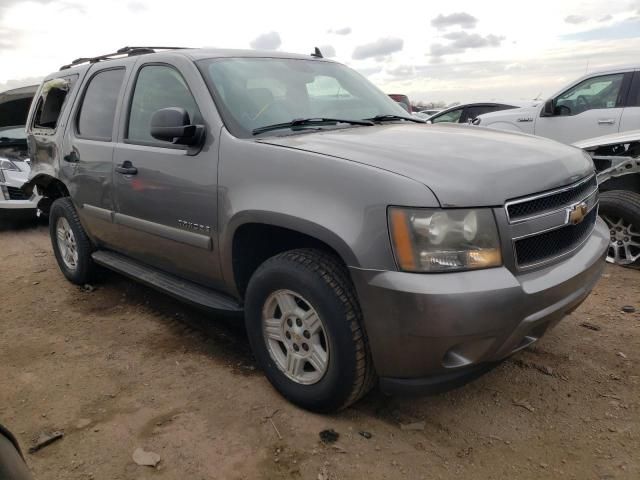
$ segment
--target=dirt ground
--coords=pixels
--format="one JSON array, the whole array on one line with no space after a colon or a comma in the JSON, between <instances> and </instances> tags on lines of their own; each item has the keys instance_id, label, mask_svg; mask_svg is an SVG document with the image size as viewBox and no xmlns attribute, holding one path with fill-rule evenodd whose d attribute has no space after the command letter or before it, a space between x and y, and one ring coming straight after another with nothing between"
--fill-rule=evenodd
<instances>
[{"instance_id":1,"label":"dirt ground","mask_svg":"<svg viewBox=\"0 0 640 480\"><path fill-rule=\"evenodd\" d=\"M0 422L11 428L26 449L44 432L63 430L64 438L26 458L37 480L115 479L397 479L504 479L639 479L640 474L640 272L611 266L589 299L534 347L518 354L475 382L446 394L417 398L388 398L375 391L350 409L331 416L314 415L288 404L270 386L253 362L241 323L237 318L214 318L117 275L107 273L91 292L72 285L61 276L52 254L46 227L19 226L0 230ZM137 466L131 458L137 447L160 454L162 460L156 468ZM320 441L319 431L333 429L340 434L336 444L325 445ZM622 313L623 305L635 305L637 313ZM401 425L414 422L415 430L401 429Z\"/></svg>"}]
</instances>

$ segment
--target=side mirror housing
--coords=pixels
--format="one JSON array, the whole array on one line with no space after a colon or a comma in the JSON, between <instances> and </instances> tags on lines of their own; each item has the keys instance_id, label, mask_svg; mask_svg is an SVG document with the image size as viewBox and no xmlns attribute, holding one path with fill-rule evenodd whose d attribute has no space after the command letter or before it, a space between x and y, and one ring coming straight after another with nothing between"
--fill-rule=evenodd
<instances>
[{"instance_id":1,"label":"side mirror housing","mask_svg":"<svg viewBox=\"0 0 640 480\"><path fill-rule=\"evenodd\" d=\"M541 116L546 117L554 116L555 114L555 103L554 99L548 99L544 104L541 114Z\"/></svg>"},{"instance_id":2,"label":"side mirror housing","mask_svg":"<svg viewBox=\"0 0 640 480\"><path fill-rule=\"evenodd\" d=\"M170 107L158 110L152 115L151 124L151 136L159 140L166 141L179 145L197 145L202 141L204 134L204 126L191 124L188 112L184 109L179 107Z\"/></svg>"}]
</instances>

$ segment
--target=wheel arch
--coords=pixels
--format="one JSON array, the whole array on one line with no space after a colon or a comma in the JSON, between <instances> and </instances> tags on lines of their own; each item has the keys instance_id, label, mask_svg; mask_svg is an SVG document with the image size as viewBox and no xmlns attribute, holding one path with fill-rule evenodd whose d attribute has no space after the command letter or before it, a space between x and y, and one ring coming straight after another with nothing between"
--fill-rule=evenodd
<instances>
[{"instance_id":1,"label":"wheel arch","mask_svg":"<svg viewBox=\"0 0 640 480\"><path fill-rule=\"evenodd\" d=\"M224 275L239 297L243 297L250 277L262 262L275 255L285 251L300 248L314 248L332 253L346 266L358 266L357 257L351 248L339 235L323 226L308 220L274 212L251 211L239 213L230 221L221 244L221 255Z\"/></svg>"},{"instance_id":2,"label":"wheel arch","mask_svg":"<svg viewBox=\"0 0 640 480\"><path fill-rule=\"evenodd\" d=\"M57 178L51 175L42 173L36 175L23 185L22 189L27 195L31 196L35 187L37 187L42 197L38 204L38 208L44 213L48 215L51 205L56 199L70 196L69 190L63 182Z\"/></svg>"}]
</instances>

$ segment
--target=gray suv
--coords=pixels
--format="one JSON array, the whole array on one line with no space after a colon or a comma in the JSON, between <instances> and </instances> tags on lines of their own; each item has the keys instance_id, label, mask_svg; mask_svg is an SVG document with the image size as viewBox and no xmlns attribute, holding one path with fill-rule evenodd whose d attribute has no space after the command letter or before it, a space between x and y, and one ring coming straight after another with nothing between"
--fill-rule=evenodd
<instances>
[{"instance_id":1,"label":"gray suv","mask_svg":"<svg viewBox=\"0 0 640 480\"><path fill-rule=\"evenodd\" d=\"M583 151L548 140L457 125L429 125L411 116L358 73L317 53L310 56L252 51L127 47L111 55L80 59L45 78L32 105L27 126L33 169L26 191L35 188L44 196L39 207L49 213L53 250L63 274L74 284L89 283L98 266L107 267L212 312L243 312L252 352L274 387L288 399L305 408L326 413L358 401L376 382L384 392L425 391L461 382L532 343L585 299L601 274L608 238L607 228L597 217L598 195L592 160Z\"/></svg>"}]
</instances>

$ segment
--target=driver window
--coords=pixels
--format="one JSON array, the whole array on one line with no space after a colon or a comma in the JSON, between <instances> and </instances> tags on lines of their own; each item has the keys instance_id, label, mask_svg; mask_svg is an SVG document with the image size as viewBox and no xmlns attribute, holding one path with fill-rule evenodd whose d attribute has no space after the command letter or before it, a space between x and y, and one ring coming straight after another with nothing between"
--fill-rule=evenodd
<instances>
[{"instance_id":1,"label":"driver window","mask_svg":"<svg viewBox=\"0 0 640 480\"><path fill-rule=\"evenodd\" d=\"M453 110L437 117L432 119L433 124L434 123L449 122L454 123L458 123L462 113L463 109L459 108L460 109Z\"/></svg>"},{"instance_id":2,"label":"driver window","mask_svg":"<svg viewBox=\"0 0 640 480\"><path fill-rule=\"evenodd\" d=\"M555 104L555 109L556 115L576 115L588 110L594 109L615 108L617 104L618 97L623 80L624 74L620 73L595 77L585 80L557 97Z\"/></svg>"},{"instance_id":3,"label":"driver window","mask_svg":"<svg viewBox=\"0 0 640 480\"><path fill-rule=\"evenodd\" d=\"M199 123L200 114L195 101L183 78L174 68L162 65L150 65L142 68L138 75L131 105L127 138L134 142L157 143L164 143L151 136L151 119L156 110L172 107L180 107L185 109L188 113L192 123Z\"/></svg>"}]
</instances>

